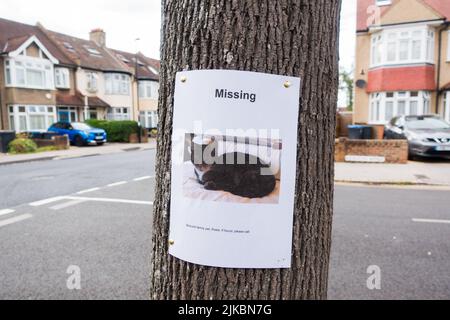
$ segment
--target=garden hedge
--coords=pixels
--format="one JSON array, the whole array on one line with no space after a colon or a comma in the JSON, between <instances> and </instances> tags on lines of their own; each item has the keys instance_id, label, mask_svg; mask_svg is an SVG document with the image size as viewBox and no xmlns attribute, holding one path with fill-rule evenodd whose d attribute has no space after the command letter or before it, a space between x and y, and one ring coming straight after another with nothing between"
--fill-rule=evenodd
<instances>
[{"instance_id":1,"label":"garden hedge","mask_svg":"<svg viewBox=\"0 0 450 320\"><path fill-rule=\"evenodd\" d=\"M86 121L87 124L95 128L104 129L108 136L107 138L109 142L129 142L130 134L137 133L139 132L139 127L137 121L117 121L95 120L91 119Z\"/></svg>"}]
</instances>

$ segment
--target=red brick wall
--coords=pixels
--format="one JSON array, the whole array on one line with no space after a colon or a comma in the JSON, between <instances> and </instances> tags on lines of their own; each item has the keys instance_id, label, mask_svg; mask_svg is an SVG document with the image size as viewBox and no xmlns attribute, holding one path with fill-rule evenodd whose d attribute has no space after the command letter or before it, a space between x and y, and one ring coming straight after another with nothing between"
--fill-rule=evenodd
<instances>
[{"instance_id":1,"label":"red brick wall","mask_svg":"<svg viewBox=\"0 0 450 320\"><path fill-rule=\"evenodd\" d=\"M345 162L345 157L350 155L353 156L370 156L385 157L387 163L396 163L405 164L408 160L408 144L406 140L351 140L344 138L336 140L335 149L335 162Z\"/></svg>"},{"instance_id":2,"label":"red brick wall","mask_svg":"<svg viewBox=\"0 0 450 320\"><path fill-rule=\"evenodd\" d=\"M389 91L415 91L425 90L432 91L436 89L435 72L435 67L428 65L426 66L400 67L390 68L380 68L369 71L368 76L368 84L367 91L368 93Z\"/></svg>"}]
</instances>

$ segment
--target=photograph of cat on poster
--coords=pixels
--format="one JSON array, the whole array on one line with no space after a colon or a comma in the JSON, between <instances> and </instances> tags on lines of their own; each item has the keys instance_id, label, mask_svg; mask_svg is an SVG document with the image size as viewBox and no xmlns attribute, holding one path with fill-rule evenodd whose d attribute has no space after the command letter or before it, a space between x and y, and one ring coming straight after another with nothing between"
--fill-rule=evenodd
<instances>
[{"instance_id":1,"label":"photograph of cat on poster","mask_svg":"<svg viewBox=\"0 0 450 320\"><path fill-rule=\"evenodd\" d=\"M271 204L279 203L280 188L282 140L275 140L240 137L201 135L189 134L185 136L183 193L185 197L199 200L221 202Z\"/></svg>"}]
</instances>

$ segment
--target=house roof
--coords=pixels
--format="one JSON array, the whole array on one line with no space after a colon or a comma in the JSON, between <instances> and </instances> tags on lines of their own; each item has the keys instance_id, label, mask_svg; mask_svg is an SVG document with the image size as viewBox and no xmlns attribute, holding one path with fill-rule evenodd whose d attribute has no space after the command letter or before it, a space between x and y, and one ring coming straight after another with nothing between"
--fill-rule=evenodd
<instances>
[{"instance_id":1,"label":"house roof","mask_svg":"<svg viewBox=\"0 0 450 320\"><path fill-rule=\"evenodd\" d=\"M370 17L374 14L368 10L370 6L376 6L376 0L358 0L357 5L357 31L366 31L372 22L373 24L373 19ZM450 21L450 1L446 0L418 0L426 5L435 11L448 21ZM380 12L382 17L390 9L399 1L406 1L404 0L392 0L392 4L388 5L380 6Z\"/></svg>"},{"instance_id":2,"label":"house roof","mask_svg":"<svg viewBox=\"0 0 450 320\"><path fill-rule=\"evenodd\" d=\"M49 52L52 55L58 60L60 64L74 67L79 66L87 69L91 69L106 72L120 72L132 74L135 69L135 54L107 48L99 46L93 41L88 40L75 37L48 30L39 23L35 26L25 24L0 18L0 53L8 53L17 49L31 37L35 36ZM138 55L138 61L143 63L138 68L138 78L142 79L159 80L158 76L160 65L158 60L149 58L140 53ZM149 67L154 68L157 72L153 72ZM130 62L126 62L123 60L129 60Z\"/></svg>"},{"instance_id":3,"label":"house roof","mask_svg":"<svg viewBox=\"0 0 450 320\"><path fill-rule=\"evenodd\" d=\"M85 104L85 96L80 93L81 92L76 92L76 94L74 95L59 93L56 94L56 104L60 106L84 106ZM110 107L110 105L101 99L97 97L88 97L88 105L91 107Z\"/></svg>"},{"instance_id":4,"label":"house roof","mask_svg":"<svg viewBox=\"0 0 450 320\"><path fill-rule=\"evenodd\" d=\"M133 70L137 69L137 78L143 80L152 80L159 81L159 62L155 64L154 59L146 58L142 53L134 54L118 50L110 49L115 55L117 59L126 64L129 69L135 71ZM136 58L138 63L136 69ZM156 71L152 71L152 67L154 70Z\"/></svg>"},{"instance_id":5,"label":"house roof","mask_svg":"<svg viewBox=\"0 0 450 320\"><path fill-rule=\"evenodd\" d=\"M20 23L13 21L0 18L0 53L8 53L17 49L32 36L35 36L59 62L61 64L70 66L74 66L74 63L41 31L38 27Z\"/></svg>"},{"instance_id":6,"label":"house roof","mask_svg":"<svg viewBox=\"0 0 450 320\"><path fill-rule=\"evenodd\" d=\"M129 69L122 62L117 59L105 48L97 45L94 41L87 40L47 30L47 35L58 44L59 48L65 52L70 58L78 63L82 68L93 69L103 71L109 71L130 73Z\"/></svg>"}]
</instances>

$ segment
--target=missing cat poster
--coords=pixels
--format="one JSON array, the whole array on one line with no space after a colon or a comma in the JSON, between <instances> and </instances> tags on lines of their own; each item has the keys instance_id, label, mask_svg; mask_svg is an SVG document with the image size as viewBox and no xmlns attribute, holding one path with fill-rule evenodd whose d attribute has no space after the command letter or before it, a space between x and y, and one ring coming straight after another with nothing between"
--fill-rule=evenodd
<instances>
[{"instance_id":1,"label":"missing cat poster","mask_svg":"<svg viewBox=\"0 0 450 320\"><path fill-rule=\"evenodd\" d=\"M190 263L207 266L229 268L291 268L291 263L297 148L297 129L300 88L300 78L250 72L218 70L179 72L176 77L173 123L169 254Z\"/></svg>"}]
</instances>

